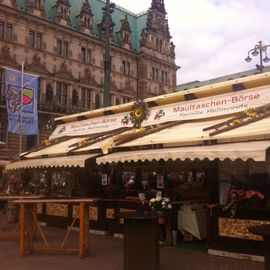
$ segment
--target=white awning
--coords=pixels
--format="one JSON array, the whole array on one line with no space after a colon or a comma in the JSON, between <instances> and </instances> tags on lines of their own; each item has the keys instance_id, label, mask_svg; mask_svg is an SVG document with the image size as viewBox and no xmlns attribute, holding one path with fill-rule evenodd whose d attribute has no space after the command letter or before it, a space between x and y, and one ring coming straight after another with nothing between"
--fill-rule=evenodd
<instances>
[{"instance_id":1,"label":"white awning","mask_svg":"<svg viewBox=\"0 0 270 270\"><path fill-rule=\"evenodd\" d=\"M204 146L205 145L196 146L182 147L168 148L134 151L118 152L97 158L96 161L97 164L114 163L121 162L144 161L148 160L149 161L162 159L166 161L170 159L175 160L179 159L182 160L188 159L192 160L197 159L202 160L207 159L212 160L216 159L223 160L228 159L232 160L240 159L245 161L249 159L252 159L256 161L266 161L266 150L270 145L270 141L254 141L250 142L233 143L223 144L210 145Z\"/></svg>"},{"instance_id":2,"label":"white awning","mask_svg":"<svg viewBox=\"0 0 270 270\"><path fill-rule=\"evenodd\" d=\"M13 170L29 168L37 168L58 167L84 167L85 165L85 161L90 158L97 156L97 154L87 154L83 155L79 155L65 156L56 157L44 158L32 159L22 160L15 162L6 165L6 170Z\"/></svg>"},{"instance_id":3,"label":"white awning","mask_svg":"<svg viewBox=\"0 0 270 270\"><path fill-rule=\"evenodd\" d=\"M0 160L0 167L3 167L9 163L11 162L7 160Z\"/></svg>"},{"instance_id":4,"label":"white awning","mask_svg":"<svg viewBox=\"0 0 270 270\"><path fill-rule=\"evenodd\" d=\"M73 145L85 138L78 137L77 138L73 138L62 141L56 144L50 145L46 147L36 151L32 151L24 156L27 158L36 158L44 156L44 155L49 156L55 156L57 155L62 156L67 154L74 146L71 145Z\"/></svg>"}]
</instances>

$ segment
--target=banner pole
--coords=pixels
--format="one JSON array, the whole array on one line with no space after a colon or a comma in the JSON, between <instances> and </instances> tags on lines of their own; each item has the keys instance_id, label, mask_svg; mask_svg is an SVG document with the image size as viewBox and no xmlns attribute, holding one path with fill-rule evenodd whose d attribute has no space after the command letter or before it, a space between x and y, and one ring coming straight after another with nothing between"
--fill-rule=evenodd
<instances>
[{"instance_id":1,"label":"banner pole","mask_svg":"<svg viewBox=\"0 0 270 270\"><path fill-rule=\"evenodd\" d=\"M23 127L22 122L22 118L23 102L23 97L24 81L24 62L22 62L21 75L21 84L20 101L21 106L20 111L20 131L19 148L19 157L22 151L22 129Z\"/></svg>"}]
</instances>

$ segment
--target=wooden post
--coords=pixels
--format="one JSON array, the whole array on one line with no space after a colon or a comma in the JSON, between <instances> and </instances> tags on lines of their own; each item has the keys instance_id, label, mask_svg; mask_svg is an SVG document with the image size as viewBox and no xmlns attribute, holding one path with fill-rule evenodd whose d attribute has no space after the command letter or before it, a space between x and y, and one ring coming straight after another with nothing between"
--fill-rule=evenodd
<instances>
[{"instance_id":1,"label":"wooden post","mask_svg":"<svg viewBox=\"0 0 270 270\"><path fill-rule=\"evenodd\" d=\"M172 237L171 219L171 217L169 214L167 217L166 215L165 222L165 237L166 245L171 246L173 244Z\"/></svg>"},{"instance_id":2,"label":"wooden post","mask_svg":"<svg viewBox=\"0 0 270 270\"><path fill-rule=\"evenodd\" d=\"M25 248L25 206L22 202L20 205L20 243L19 250L20 256L24 256Z\"/></svg>"},{"instance_id":3,"label":"wooden post","mask_svg":"<svg viewBox=\"0 0 270 270\"><path fill-rule=\"evenodd\" d=\"M80 208L80 236L79 251L79 255L81 258L85 256L89 246L89 208L88 204L82 203L81 202L79 206Z\"/></svg>"},{"instance_id":4,"label":"wooden post","mask_svg":"<svg viewBox=\"0 0 270 270\"><path fill-rule=\"evenodd\" d=\"M34 223L34 219L33 215L35 215L34 211L32 211L33 206L30 203L29 205L25 205L25 210L26 220L25 220L27 224L26 225L25 227L26 233L27 249L29 253L31 253L33 252L34 230L35 225Z\"/></svg>"}]
</instances>

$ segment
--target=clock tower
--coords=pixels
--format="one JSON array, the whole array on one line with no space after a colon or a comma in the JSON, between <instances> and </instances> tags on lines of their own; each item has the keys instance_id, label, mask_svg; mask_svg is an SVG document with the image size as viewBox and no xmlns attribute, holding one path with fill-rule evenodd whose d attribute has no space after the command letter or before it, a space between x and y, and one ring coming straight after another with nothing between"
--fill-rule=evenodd
<instances>
[{"instance_id":1,"label":"clock tower","mask_svg":"<svg viewBox=\"0 0 270 270\"><path fill-rule=\"evenodd\" d=\"M139 95L141 98L145 98L157 95L165 94L176 88L176 72L178 68L175 64L175 47L171 40L171 36L169 30L167 15L165 8L164 0L152 0L151 5L148 11L147 16L146 27L141 32L139 60L138 63L138 83Z\"/></svg>"}]
</instances>

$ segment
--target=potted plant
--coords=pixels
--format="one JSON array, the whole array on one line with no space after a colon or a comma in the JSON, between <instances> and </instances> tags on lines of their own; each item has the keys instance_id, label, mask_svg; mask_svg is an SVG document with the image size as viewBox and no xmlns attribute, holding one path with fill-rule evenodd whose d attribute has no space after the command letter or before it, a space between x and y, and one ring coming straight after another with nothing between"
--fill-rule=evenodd
<instances>
[{"instance_id":1,"label":"potted plant","mask_svg":"<svg viewBox=\"0 0 270 270\"><path fill-rule=\"evenodd\" d=\"M238 189L234 188L230 190L229 195L229 200L227 204L223 207L223 211L231 210L230 211L230 216L231 218L235 216L238 207L240 207L257 208L260 204L261 201L264 200L265 196L261 193L256 190L248 189L250 190Z\"/></svg>"},{"instance_id":2,"label":"potted plant","mask_svg":"<svg viewBox=\"0 0 270 270\"><path fill-rule=\"evenodd\" d=\"M170 211L172 208L172 206L170 202L170 199L166 197L162 197L158 195L154 198L151 198L149 202L149 207L151 208L152 212L159 214L163 214ZM164 217L160 217L158 220L158 223L161 224L165 224L165 219Z\"/></svg>"}]
</instances>

